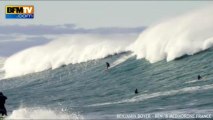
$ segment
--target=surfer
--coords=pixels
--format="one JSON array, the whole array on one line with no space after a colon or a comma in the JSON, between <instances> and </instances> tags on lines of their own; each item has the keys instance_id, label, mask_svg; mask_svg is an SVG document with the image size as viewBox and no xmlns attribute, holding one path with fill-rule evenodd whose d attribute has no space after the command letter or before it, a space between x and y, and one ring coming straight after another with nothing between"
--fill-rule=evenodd
<instances>
[{"instance_id":1,"label":"surfer","mask_svg":"<svg viewBox=\"0 0 213 120\"><path fill-rule=\"evenodd\" d=\"M106 64L107 69L109 69L110 65L107 61Z\"/></svg>"},{"instance_id":2,"label":"surfer","mask_svg":"<svg viewBox=\"0 0 213 120\"><path fill-rule=\"evenodd\" d=\"M199 74L197 78L198 80L202 79L202 78Z\"/></svg>"},{"instance_id":3,"label":"surfer","mask_svg":"<svg viewBox=\"0 0 213 120\"><path fill-rule=\"evenodd\" d=\"M138 94L138 89L136 87L135 92L135 94Z\"/></svg>"},{"instance_id":4,"label":"surfer","mask_svg":"<svg viewBox=\"0 0 213 120\"><path fill-rule=\"evenodd\" d=\"M6 115L7 117L7 111L5 107L5 102L7 98L8 97L4 96L2 92L0 92L0 114L2 114L2 116Z\"/></svg>"}]
</instances>

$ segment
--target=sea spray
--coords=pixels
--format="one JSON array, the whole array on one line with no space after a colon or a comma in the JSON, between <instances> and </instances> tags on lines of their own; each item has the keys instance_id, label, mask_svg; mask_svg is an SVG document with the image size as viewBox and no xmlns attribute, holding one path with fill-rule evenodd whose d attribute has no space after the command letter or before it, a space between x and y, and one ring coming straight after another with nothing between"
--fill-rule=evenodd
<instances>
[{"instance_id":1,"label":"sea spray","mask_svg":"<svg viewBox=\"0 0 213 120\"><path fill-rule=\"evenodd\" d=\"M48 44L41 46L30 48L16 54L8 58L6 62L5 63L4 68L6 72L6 78L11 77L23 75L30 73L38 72L49 69L54 69L64 65L70 64L74 64L102 58L107 57L105 56L111 55L125 51L126 51L126 47L135 39L132 39L132 35L128 36L106 36L84 35L72 35L74 36L69 36L58 38L60 39L55 40Z\"/></svg>"},{"instance_id":2,"label":"sea spray","mask_svg":"<svg viewBox=\"0 0 213 120\"><path fill-rule=\"evenodd\" d=\"M57 111L49 110L51 109L39 108L28 108L24 107L26 108L20 108L16 110L14 110L7 118L6 116L6 120L9 119L7 120L16 119L73 119L77 120L80 119L82 120L83 118L84 117L78 114L72 113L70 114Z\"/></svg>"},{"instance_id":3,"label":"sea spray","mask_svg":"<svg viewBox=\"0 0 213 120\"><path fill-rule=\"evenodd\" d=\"M5 72L3 68L5 60L6 60L6 58L0 57L0 80L4 78Z\"/></svg>"},{"instance_id":4,"label":"sea spray","mask_svg":"<svg viewBox=\"0 0 213 120\"><path fill-rule=\"evenodd\" d=\"M130 50L134 52L137 56L138 59L143 58L147 59L148 61L152 63L165 59L169 61L173 60L184 55L192 55L200 51L205 50L209 48L213 45L213 14L212 16L213 8L211 7L191 12L159 23L150 27L146 30L140 34L140 35L136 41L130 48Z\"/></svg>"}]
</instances>

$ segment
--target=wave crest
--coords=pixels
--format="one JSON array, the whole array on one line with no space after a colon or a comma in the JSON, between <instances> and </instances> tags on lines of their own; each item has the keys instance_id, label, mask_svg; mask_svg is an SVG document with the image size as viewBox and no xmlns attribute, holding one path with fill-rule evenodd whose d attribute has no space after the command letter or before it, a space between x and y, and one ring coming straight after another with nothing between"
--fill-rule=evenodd
<instances>
[{"instance_id":1,"label":"wave crest","mask_svg":"<svg viewBox=\"0 0 213 120\"><path fill-rule=\"evenodd\" d=\"M54 41L46 45L36 47L25 50L10 57L6 61L4 67L6 73L5 78L24 75L30 73L38 72L49 69L54 69L59 67L63 65L72 64L103 58L107 56L122 52L128 51L132 51L136 55L138 59L143 58L147 59L149 62L153 63L165 59L169 61L173 60L184 55L192 55L196 53L207 49L213 46L213 7L207 8L191 12L178 17L174 18L168 20L152 26L142 32L136 41L133 40L134 37L126 35L119 36L106 36L82 35L78 35L66 37Z\"/></svg>"},{"instance_id":2,"label":"wave crest","mask_svg":"<svg viewBox=\"0 0 213 120\"><path fill-rule=\"evenodd\" d=\"M142 33L140 35L133 45L129 48L137 55L137 58L144 58L148 60L152 63L165 59L168 61L174 60L176 58L180 57L184 55L192 55L200 51L205 50L209 48L213 45L213 16L211 13L213 12L213 8L211 6L210 8L206 8L201 10L194 11L178 17L174 18L168 20L155 25L154 25L146 30Z\"/></svg>"},{"instance_id":3,"label":"wave crest","mask_svg":"<svg viewBox=\"0 0 213 120\"><path fill-rule=\"evenodd\" d=\"M49 69L54 69L59 67L63 65L66 65L71 63L74 64L102 58L107 57L105 56L111 55L125 51L126 51L126 47L131 43L131 37L129 38L124 38L120 36L113 37L85 35L75 35L77 36L65 37L61 38L54 41L46 45L30 48L14 55L10 57L9 57L5 63L4 68L6 72L5 78L23 75L30 73L38 72Z\"/></svg>"}]
</instances>

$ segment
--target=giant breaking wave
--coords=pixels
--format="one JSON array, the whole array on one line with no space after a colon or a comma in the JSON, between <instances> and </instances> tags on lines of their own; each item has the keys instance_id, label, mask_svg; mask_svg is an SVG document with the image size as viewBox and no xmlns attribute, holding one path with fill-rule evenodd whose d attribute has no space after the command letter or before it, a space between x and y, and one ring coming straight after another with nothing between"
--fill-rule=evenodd
<instances>
[{"instance_id":1,"label":"giant breaking wave","mask_svg":"<svg viewBox=\"0 0 213 120\"><path fill-rule=\"evenodd\" d=\"M111 55L125 51L127 46L131 43L131 35L126 38L124 38L121 36L117 35L112 37L113 36L108 36L102 37L104 36L84 35L76 35L72 36L67 36L59 38L45 45L41 46L39 46L27 49L16 54L12 56L7 59L4 66L4 69L6 72L5 78L23 75L31 73L38 72L49 69L54 69L59 67L63 65L79 63L97 59L103 58L109 55Z\"/></svg>"},{"instance_id":2,"label":"giant breaking wave","mask_svg":"<svg viewBox=\"0 0 213 120\"><path fill-rule=\"evenodd\" d=\"M72 64L103 58L109 55L122 52L127 50L131 51L136 55L138 59L142 58L146 59L152 63L165 59L169 61L173 60L184 55L192 55L200 51L205 50L209 48L213 45L213 7L207 8L195 11L161 22L150 27L141 33L136 41L123 37L122 39L113 38L97 37L85 35L76 36L61 38L60 40L56 40L46 45L36 47L28 49L14 55L7 59L4 66L4 70L6 71L6 77L11 77L23 75L30 73L37 72L52 68L52 69L57 68L64 64Z\"/></svg>"},{"instance_id":3,"label":"giant breaking wave","mask_svg":"<svg viewBox=\"0 0 213 120\"><path fill-rule=\"evenodd\" d=\"M168 61L174 60L176 58L180 57L184 55L192 55L200 51L205 50L212 46L213 42L213 7L209 7L207 8L191 12L168 20L152 26L142 33L136 41L130 48L130 50L134 52L137 56L137 58L144 58L151 62L152 63L165 59Z\"/></svg>"}]
</instances>

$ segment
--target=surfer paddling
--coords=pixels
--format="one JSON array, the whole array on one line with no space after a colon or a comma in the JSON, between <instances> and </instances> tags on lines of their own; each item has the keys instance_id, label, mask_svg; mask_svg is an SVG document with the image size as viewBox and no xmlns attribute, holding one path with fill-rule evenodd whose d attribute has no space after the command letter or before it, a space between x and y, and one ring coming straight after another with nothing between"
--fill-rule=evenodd
<instances>
[{"instance_id":1,"label":"surfer paddling","mask_svg":"<svg viewBox=\"0 0 213 120\"><path fill-rule=\"evenodd\" d=\"M135 94L138 94L138 89L135 89Z\"/></svg>"},{"instance_id":2,"label":"surfer paddling","mask_svg":"<svg viewBox=\"0 0 213 120\"><path fill-rule=\"evenodd\" d=\"M7 117L7 111L5 107L5 102L7 98L8 97L4 96L2 92L0 92L0 114L2 114L2 116L6 115Z\"/></svg>"},{"instance_id":3,"label":"surfer paddling","mask_svg":"<svg viewBox=\"0 0 213 120\"><path fill-rule=\"evenodd\" d=\"M202 78L199 74L197 77L198 80L201 80Z\"/></svg>"}]
</instances>

